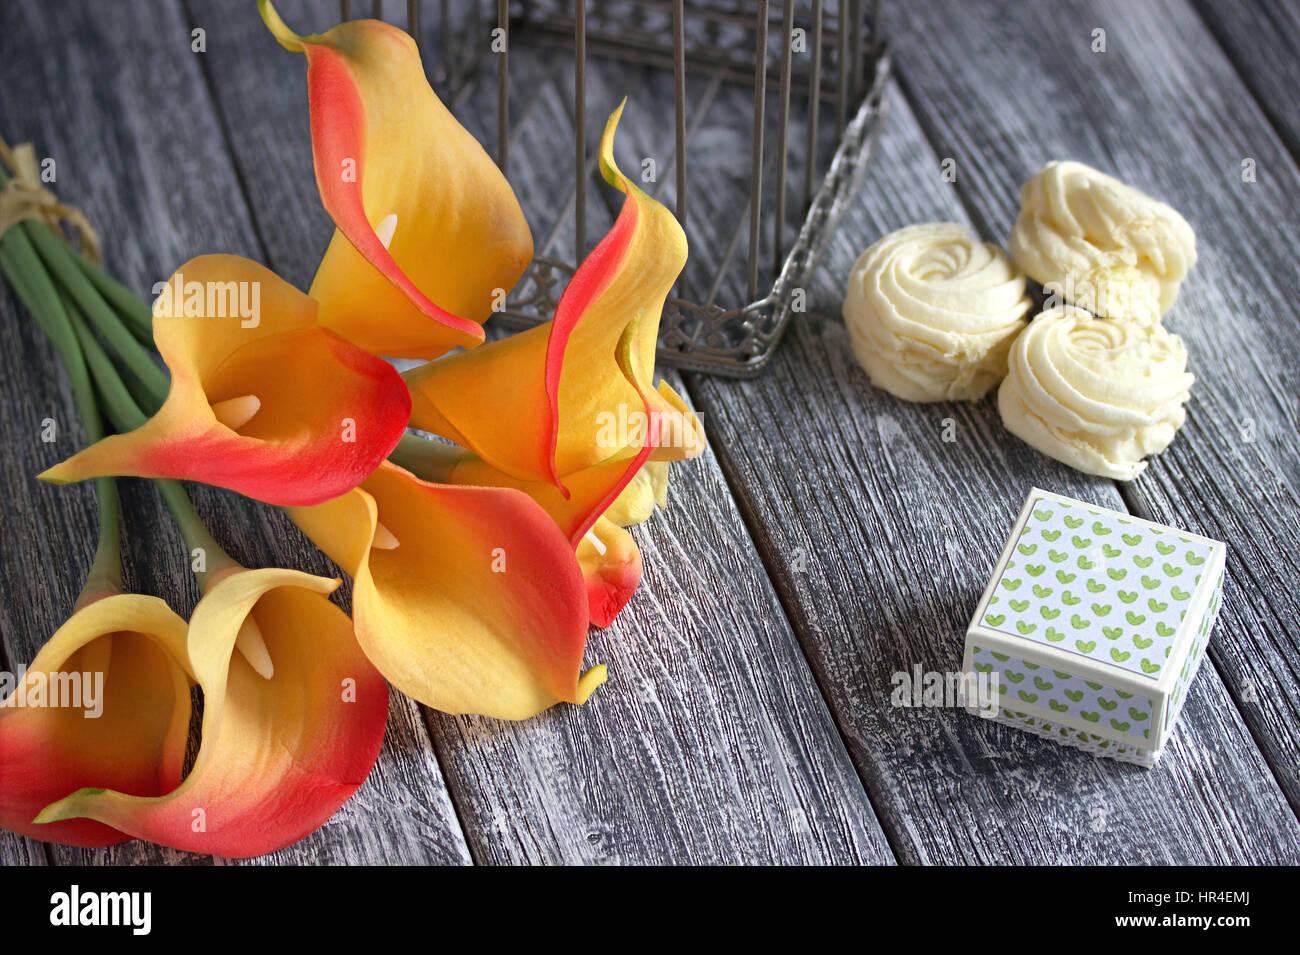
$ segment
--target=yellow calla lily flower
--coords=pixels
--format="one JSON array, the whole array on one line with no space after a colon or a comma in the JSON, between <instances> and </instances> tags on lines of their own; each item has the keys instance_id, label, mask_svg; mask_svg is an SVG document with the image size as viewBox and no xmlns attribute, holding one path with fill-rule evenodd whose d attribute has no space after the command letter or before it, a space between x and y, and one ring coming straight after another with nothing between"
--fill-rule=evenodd
<instances>
[{"instance_id":1,"label":"yellow calla lily flower","mask_svg":"<svg viewBox=\"0 0 1300 955\"><path fill-rule=\"evenodd\" d=\"M326 597L340 582L285 569L238 570L215 573L190 621L184 647L188 666L204 695L202 741L194 766L183 782L160 795L118 789L110 778L57 800L42 811L37 822L66 825L66 820L93 820L120 832L184 850L228 857L244 857L266 853L298 841L324 823L362 784L378 756L386 719L389 688L358 648L348 617ZM263 649L274 669L268 677L249 662L263 656L253 648Z\"/></svg>"},{"instance_id":2,"label":"yellow calla lily flower","mask_svg":"<svg viewBox=\"0 0 1300 955\"><path fill-rule=\"evenodd\" d=\"M568 541L545 512L524 494L509 488L457 486L425 483L397 466L384 464L355 491L318 506L289 509L289 514L312 540L354 578L353 611L358 641L372 662L397 689L428 706L449 713L474 713L506 719L525 719L559 702L583 703L606 676L602 665L581 673L588 621L584 581Z\"/></svg>"},{"instance_id":3,"label":"yellow calla lily flower","mask_svg":"<svg viewBox=\"0 0 1300 955\"><path fill-rule=\"evenodd\" d=\"M158 349L172 374L170 390L159 412L132 431L106 437L41 474L42 479L62 484L107 474L199 480L275 504L309 504L332 498L352 488L388 454L404 432L411 401L402 380L392 366L317 324L317 304L261 265L234 255L206 255L190 260L168 279L153 308L153 330Z\"/></svg>"},{"instance_id":4,"label":"yellow calla lily flower","mask_svg":"<svg viewBox=\"0 0 1300 955\"><path fill-rule=\"evenodd\" d=\"M686 261L686 237L672 214L620 172L613 159L613 140L623 105L608 120L601 143L601 169L607 181L627 195L614 226L574 273L550 322L471 351L417 367L405 375L413 397L412 426L453 440L498 470L518 480L548 482L564 487L567 476L642 448L641 434L652 446L653 460L682 460L699 453L704 446L702 429L687 405L666 383L651 387L659 322L666 297ZM671 429L679 440L662 441Z\"/></svg>"},{"instance_id":5,"label":"yellow calla lily flower","mask_svg":"<svg viewBox=\"0 0 1300 955\"><path fill-rule=\"evenodd\" d=\"M428 85L415 43L404 31L377 20L346 21L321 35L301 36L288 29L268 0L258 0L263 19L282 47L305 55L315 173L322 202L337 228L308 293L321 305L320 322L366 350L394 357L434 358L456 346L473 347L483 341L482 325L532 260L532 236L510 185L477 141L455 119Z\"/></svg>"},{"instance_id":6,"label":"yellow calla lily flower","mask_svg":"<svg viewBox=\"0 0 1300 955\"><path fill-rule=\"evenodd\" d=\"M131 836L103 822L81 819L45 825L33 822L45 805L85 786L110 787L139 796L155 796L173 790L180 782L189 730L191 708L185 622L160 599L136 594L113 594L81 606L45 644L0 707L0 827L40 840L86 847L100 847L125 841Z\"/></svg>"},{"instance_id":7,"label":"yellow calla lily flower","mask_svg":"<svg viewBox=\"0 0 1300 955\"><path fill-rule=\"evenodd\" d=\"M409 437L399 444L400 461L425 479L439 483L514 488L527 494L546 511L571 541L586 583L590 620L598 627L608 626L634 594L642 575L641 557L634 539L621 527L647 520L655 505L667 506L667 462L647 462L637 470L635 461L615 459L568 476L568 496L551 483L520 481L505 474L460 447ZM613 502L609 500L610 488L625 480L630 468L636 474Z\"/></svg>"}]
</instances>

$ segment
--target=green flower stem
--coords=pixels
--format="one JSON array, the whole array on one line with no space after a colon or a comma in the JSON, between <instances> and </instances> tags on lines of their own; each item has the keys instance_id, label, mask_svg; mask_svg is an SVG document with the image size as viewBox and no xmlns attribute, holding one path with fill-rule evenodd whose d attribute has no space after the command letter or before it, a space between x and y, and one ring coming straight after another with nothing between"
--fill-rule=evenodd
<instances>
[{"instance_id":1,"label":"green flower stem","mask_svg":"<svg viewBox=\"0 0 1300 955\"><path fill-rule=\"evenodd\" d=\"M120 520L120 506L115 480L112 476L95 479L97 505L99 524L99 537L94 559L77 603L108 594L120 593L124 590L122 578Z\"/></svg>"},{"instance_id":2,"label":"green flower stem","mask_svg":"<svg viewBox=\"0 0 1300 955\"><path fill-rule=\"evenodd\" d=\"M221 572L241 569L241 565L227 554L211 535L181 483L173 480L159 479L154 481L164 502L178 525L190 556L190 564L202 593L213 582Z\"/></svg>"},{"instance_id":3,"label":"green flower stem","mask_svg":"<svg viewBox=\"0 0 1300 955\"><path fill-rule=\"evenodd\" d=\"M163 403L170 387L168 376L153 360L152 317L150 307L122 285L75 253L57 233L36 222L25 222L10 228L0 240L0 266L16 293L53 344L68 375L88 444L105 436L100 409L119 431L131 431L145 422L146 416L87 322L84 310L130 369L145 402L155 409ZM216 572L240 567L213 539L180 482L171 480L156 480L160 495L180 527L201 589ZM100 478L96 480L100 533L97 551L81 599L121 590L120 509L114 479ZM0 169L0 188L11 178Z\"/></svg>"},{"instance_id":4,"label":"green flower stem","mask_svg":"<svg viewBox=\"0 0 1300 955\"><path fill-rule=\"evenodd\" d=\"M135 375L151 394L166 394L169 387L168 374L154 361L153 353L142 345L100 294L77 264L78 256L61 237L39 223L25 222L14 228L23 229L52 274L109 343L130 371Z\"/></svg>"},{"instance_id":5,"label":"green flower stem","mask_svg":"<svg viewBox=\"0 0 1300 955\"><path fill-rule=\"evenodd\" d=\"M133 430L146 422L149 413L155 412L165 399L165 395L150 391L144 383L133 377L129 381L119 373L111 358L105 350L73 297L60 286L57 293L63 310L73 331L78 350L82 354L98 392L101 410L116 430L122 432Z\"/></svg>"},{"instance_id":6,"label":"green flower stem","mask_svg":"<svg viewBox=\"0 0 1300 955\"><path fill-rule=\"evenodd\" d=\"M119 431L135 430L147 419L132 397L116 368L74 303L68 301L68 314L99 394L100 400L108 418ZM215 573L241 566L222 549L209 532L181 484L175 480L157 479L155 483L168 509L177 523L191 558L191 566L202 590Z\"/></svg>"},{"instance_id":7,"label":"green flower stem","mask_svg":"<svg viewBox=\"0 0 1300 955\"><path fill-rule=\"evenodd\" d=\"M87 443L93 443L104 437L104 429L87 366L68 317L54 286L27 239L18 229L12 227L0 242L0 266L20 299L50 339L64 364ZM114 478L96 478L96 495L99 531L96 553L77 604L108 594L122 592L119 502Z\"/></svg>"},{"instance_id":8,"label":"green flower stem","mask_svg":"<svg viewBox=\"0 0 1300 955\"><path fill-rule=\"evenodd\" d=\"M462 448L419 437L408 433L403 435L389 457L393 463L404 468L423 480L435 483L448 483L455 466L465 454Z\"/></svg>"},{"instance_id":9,"label":"green flower stem","mask_svg":"<svg viewBox=\"0 0 1300 955\"><path fill-rule=\"evenodd\" d=\"M75 259L85 276L107 303L115 309L125 324L142 345L151 350L156 350L152 333L152 310L149 304L112 277L80 255L76 255Z\"/></svg>"},{"instance_id":10,"label":"green flower stem","mask_svg":"<svg viewBox=\"0 0 1300 955\"><path fill-rule=\"evenodd\" d=\"M76 338L66 317L56 288L26 235L18 225L9 229L0 241L0 263L12 287L51 342L65 367L70 378L85 373L85 367Z\"/></svg>"},{"instance_id":11,"label":"green flower stem","mask_svg":"<svg viewBox=\"0 0 1300 955\"><path fill-rule=\"evenodd\" d=\"M62 248L65 257L76 263L88 281L117 311L117 316L129 329L140 344L151 351L155 350L152 335L152 315L149 306L118 282L71 249L59 234L35 222L25 222L10 228L5 236L6 243L18 246L15 254L21 254L22 270L11 269L9 277L16 290L27 276L37 286L36 291L44 300L53 292L53 284L33 245L28 229L40 230L35 234L38 239L44 234L54 238L56 245ZM166 377L160 372L146 372L150 394L160 393L165 397L167 388ZM34 308L26 302L39 324L49 312ZM0 166L0 189L12 178ZM57 349L67 333L60 330L54 340ZM60 358L67 364L65 351L60 349ZM138 348L129 345L132 350L139 362ZM148 364L157 369L151 359ZM162 404L160 397L154 404Z\"/></svg>"},{"instance_id":12,"label":"green flower stem","mask_svg":"<svg viewBox=\"0 0 1300 955\"><path fill-rule=\"evenodd\" d=\"M98 393L99 405L105 416L118 432L132 431L144 424L147 418L130 393L113 363L94 334L85 317L70 296L61 292L63 306Z\"/></svg>"},{"instance_id":13,"label":"green flower stem","mask_svg":"<svg viewBox=\"0 0 1300 955\"><path fill-rule=\"evenodd\" d=\"M150 350L155 350L152 334L152 313L149 305L112 277L80 255L72 252L71 248L62 243L90 283L108 303L116 309L119 317L140 343ZM4 187L12 177L0 166L0 188Z\"/></svg>"}]
</instances>

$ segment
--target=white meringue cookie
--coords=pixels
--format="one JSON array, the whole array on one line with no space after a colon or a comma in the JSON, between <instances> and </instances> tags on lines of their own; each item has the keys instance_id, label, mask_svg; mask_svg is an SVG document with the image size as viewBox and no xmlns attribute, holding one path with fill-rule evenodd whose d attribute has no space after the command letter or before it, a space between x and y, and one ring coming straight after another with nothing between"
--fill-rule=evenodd
<instances>
[{"instance_id":1,"label":"white meringue cookie","mask_svg":"<svg viewBox=\"0 0 1300 955\"><path fill-rule=\"evenodd\" d=\"M1181 283L1196 260L1195 234L1179 212L1114 178L1078 162L1049 162L1021 188L1019 215L1009 238L1008 248L1018 267L1061 299L1107 317L1154 322L1172 306Z\"/></svg>"},{"instance_id":2,"label":"white meringue cookie","mask_svg":"<svg viewBox=\"0 0 1300 955\"><path fill-rule=\"evenodd\" d=\"M976 400L987 394L1006 373L1006 355L1032 304L1025 292L1026 280L994 244L980 242L965 224L931 223L903 228L877 241L859 257L850 275L843 310L854 353L876 386L911 401Z\"/></svg>"},{"instance_id":3,"label":"white meringue cookie","mask_svg":"<svg viewBox=\"0 0 1300 955\"><path fill-rule=\"evenodd\" d=\"M1186 371L1187 356L1181 340L1161 327L1128 320L1098 319L1082 309L1068 306L1043 312L1033 320L1011 348L1008 374L998 393L999 409L1007 429L1042 452L1084 472L1121 480L1132 480L1146 467L1145 457L1167 448L1185 419L1184 406L1195 377Z\"/></svg>"}]
</instances>

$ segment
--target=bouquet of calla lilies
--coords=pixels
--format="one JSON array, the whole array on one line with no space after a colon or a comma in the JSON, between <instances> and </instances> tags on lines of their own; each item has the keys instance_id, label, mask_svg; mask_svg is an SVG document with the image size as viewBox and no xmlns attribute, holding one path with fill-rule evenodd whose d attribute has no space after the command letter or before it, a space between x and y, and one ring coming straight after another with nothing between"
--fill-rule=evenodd
<instances>
[{"instance_id":1,"label":"bouquet of calla lilies","mask_svg":"<svg viewBox=\"0 0 1300 955\"><path fill-rule=\"evenodd\" d=\"M686 260L686 238L673 216L619 171L611 149L622 106L609 119L599 148L602 175L626 196L617 221L575 272L550 322L485 345L483 325L532 260L531 232L504 176L430 89L412 38L377 20L346 21L321 35L298 36L261 0L260 13L280 45L306 57L314 169L322 202L337 228L306 295L255 262L223 254L195 257L159 287L152 309L74 250L36 204L0 237L0 267L64 363L89 446L39 476L56 484L95 479L101 529L96 558L73 614L44 645L0 710L0 827L38 839L94 848L136 838L230 858L262 854L297 841L324 823L361 785L377 758L386 721L389 685L439 711L524 720L560 702L582 704L605 679L604 666L581 669L589 626L607 627L631 597L641 577L640 554L626 528L666 502L667 466L702 451L703 433L688 407L667 384L652 385L659 313ZM180 481L202 481L281 508L353 581L351 619L328 598L341 581L281 568L247 569L226 555L202 523ZM115 476L153 478L184 536L202 595L188 623L158 598L122 592ZM102 678L97 718L72 708L22 704L23 697L71 672ZM186 763L195 686L203 702L198 754ZM5 191L40 189L17 169ZM402 375L384 357L425 360ZM631 416L646 426L617 432L607 422Z\"/></svg>"}]
</instances>

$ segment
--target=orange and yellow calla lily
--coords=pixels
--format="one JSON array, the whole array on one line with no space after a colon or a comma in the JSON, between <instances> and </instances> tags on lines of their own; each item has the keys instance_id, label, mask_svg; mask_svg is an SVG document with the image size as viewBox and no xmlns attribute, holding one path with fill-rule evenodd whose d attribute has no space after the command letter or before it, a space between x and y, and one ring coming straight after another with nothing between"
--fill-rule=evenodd
<instances>
[{"instance_id":1,"label":"orange and yellow calla lily","mask_svg":"<svg viewBox=\"0 0 1300 955\"><path fill-rule=\"evenodd\" d=\"M404 431L410 408L410 395L393 366L316 324L317 304L262 266L234 255L209 255L192 259L173 275L154 304L154 342L172 374L170 392L160 410L138 429L106 438L41 474L42 479L62 483L110 474L183 479L218 485L275 505L310 504L333 498L356 486L390 452Z\"/></svg>"},{"instance_id":2,"label":"orange and yellow calla lily","mask_svg":"<svg viewBox=\"0 0 1300 955\"><path fill-rule=\"evenodd\" d=\"M609 627L639 586L643 570L640 552L632 536L625 527L648 520L656 506L667 507L668 462L647 461L625 486L615 501L583 536L576 546L576 555L587 583L591 621L598 627Z\"/></svg>"},{"instance_id":3,"label":"orange and yellow calla lily","mask_svg":"<svg viewBox=\"0 0 1300 955\"><path fill-rule=\"evenodd\" d=\"M107 774L46 807L37 818L51 833L59 826L92 824L183 850L229 857L245 857L266 853L298 841L324 822L361 786L378 756L387 717L388 687L357 646L348 617L326 597L340 582L284 569L240 570L216 574L191 617L184 648L187 667L204 694L202 742L193 768L181 783L160 793L119 786L116 777ZM251 642L264 651L273 668L268 679L235 649ZM184 753L185 734L182 730L179 753Z\"/></svg>"},{"instance_id":4,"label":"orange and yellow calla lily","mask_svg":"<svg viewBox=\"0 0 1300 955\"><path fill-rule=\"evenodd\" d=\"M190 682L186 665L186 623L161 600L136 594L114 594L80 607L43 647L0 709L0 827L37 839L85 847L100 847L126 841L130 836L102 822L78 818L46 825L33 822L46 805L86 786L109 787L144 798L172 791L181 781L191 711Z\"/></svg>"},{"instance_id":5,"label":"orange and yellow calla lily","mask_svg":"<svg viewBox=\"0 0 1300 955\"><path fill-rule=\"evenodd\" d=\"M651 388L659 320L667 295L686 260L686 239L674 217L620 172L613 158L614 137L622 105L610 117L602 137L600 165L607 180L627 195L615 224L575 272L550 322L471 352L423 365L405 374L413 396L412 426L449 438L468 452L450 463L443 460L437 479L455 483L518 488L539 501L577 548L588 586L591 621L605 627L626 603L640 580L641 564L634 540L611 521L604 534L615 546L605 546L600 535L581 543L647 463L662 464L694 456L703 449L703 431L688 405L664 382Z\"/></svg>"},{"instance_id":6,"label":"orange and yellow calla lily","mask_svg":"<svg viewBox=\"0 0 1300 955\"><path fill-rule=\"evenodd\" d=\"M284 48L305 54L315 174L322 202L337 228L309 292L321 304L320 323L371 352L397 357L434 358L456 346L473 347L483 341L482 324L532 260L532 239L525 218L507 181L476 140L456 120L429 88L415 43L405 32L375 19L343 22L321 35L299 36L285 25L268 0L258 0L264 22Z\"/></svg>"},{"instance_id":7,"label":"orange and yellow calla lily","mask_svg":"<svg viewBox=\"0 0 1300 955\"><path fill-rule=\"evenodd\" d=\"M588 622L586 587L568 541L547 514L528 496L511 488L460 486L427 483L392 464L384 464L355 491L315 507L293 508L288 512L309 537L353 577L353 613L357 639L369 658L398 690L431 707L449 713L474 713L506 719L525 719L559 702L582 703L606 677L603 665L581 672Z\"/></svg>"},{"instance_id":8,"label":"orange and yellow calla lily","mask_svg":"<svg viewBox=\"0 0 1300 955\"><path fill-rule=\"evenodd\" d=\"M601 141L601 170L609 183L627 194L617 221L573 275L550 322L472 351L421 366L405 374L413 396L412 426L446 437L472 452L490 466L515 479L565 486L568 475L640 450L640 442L610 442L607 436L638 430L615 424L642 416L647 423L642 432L658 432L655 421L684 421L689 441L665 443L647 434L653 460L682 460L703 450L702 432L689 408L667 383L651 387L659 321L666 297L687 259L686 237L672 214L621 173L613 159L613 140L623 105L609 119Z\"/></svg>"},{"instance_id":9,"label":"orange and yellow calla lily","mask_svg":"<svg viewBox=\"0 0 1300 955\"><path fill-rule=\"evenodd\" d=\"M608 626L635 592L641 578L642 566L639 552L633 539L616 524L601 517L607 507L617 515L625 509L609 505L609 499L636 463L620 457L569 476L568 496L554 485L538 481L520 481L501 472L464 449L427 440L407 439L401 443L400 461L425 479L438 483L484 487L513 488L528 495L551 517L573 546L585 580L590 621L600 627ZM624 493L634 488L630 483Z\"/></svg>"},{"instance_id":10,"label":"orange and yellow calla lily","mask_svg":"<svg viewBox=\"0 0 1300 955\"><path fill-rule=\"evenodd\" d=\"M631 534L608 518L601 516L578 544L575 553L586 583L589 613L592 625L603 628L609 626L632 597L639 585L643 571L641 554Z\"/></svg>"},{"instance_id":11,"label":"orange and yellow calla lily","mask_svg":"<svg viewBox=\"0 0 1300 955\"><path fill-rule=\"evenodd\" d=\"M518 489L536 501L570 540L587 586L589 621L600 627L608 626L630 599L639 584L643 570L639 551L630 535L601 515L616 511L636 476L652 463L648 461L658 435L649 429L636 438L637 445L596 464L565 476L566 487L540 481L523 481L504 473L466 450L426 441L405 439L399 446L405 458L425 476L441 482ZM625 331L617 350L618 363L630 380L635 380L630 357L639 322L634 319Z\"/></svg>"}]
</instances>

